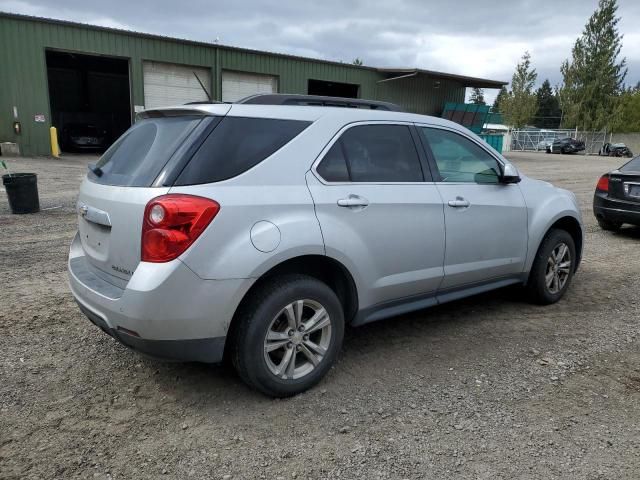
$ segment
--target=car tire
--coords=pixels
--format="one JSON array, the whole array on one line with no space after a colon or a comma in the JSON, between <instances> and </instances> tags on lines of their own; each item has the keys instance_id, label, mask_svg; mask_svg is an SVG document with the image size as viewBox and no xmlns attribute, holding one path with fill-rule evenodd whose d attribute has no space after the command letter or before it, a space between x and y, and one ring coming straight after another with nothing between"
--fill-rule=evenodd
<instances>
[{"instance_id":1,"label":"car tire","mask_svg":"<svg viewBox=\"0 0 640 480\"><path fill-rule=\"evenodd\" d=\"M233 327L231 360L240 377L250 386L269 396L276 397L288 397L303 392L318 383L333 365L341 348L344 334L344 316L342 306L334 291L324 283L310 276L294 274L272 278L256 289L241 307ZM314 325L309 323L316 317L320 320ZM322 328L314 328L326 323ZM327 320L322 318L323 311Z\"/></svg>"},{"instance_id":2,"label":"car tire","mask_svg":"<svg viewBox=\"0 0 640 480\"><path fill-rule=\"evenodd\" d=\"M562 298L568 289L575 272L576 260L576 252L574 240L566 230L552 229L546 235L539 248L530 271L527 287L530 300L534 303L544 305L555 303Z\"/></svg>"},{"instance_id":3,"label":"car tire","mask_svg":"<svg viewBox=\"0 0 640 480\"><path fill-rule=\"evenodd\" d=\"M622 227L622 223L618 222L615 222L607 220L606 219L597 217L597 221L599 225L603 230L608 231L618 231Z\"/></svg>"}]
</instances>

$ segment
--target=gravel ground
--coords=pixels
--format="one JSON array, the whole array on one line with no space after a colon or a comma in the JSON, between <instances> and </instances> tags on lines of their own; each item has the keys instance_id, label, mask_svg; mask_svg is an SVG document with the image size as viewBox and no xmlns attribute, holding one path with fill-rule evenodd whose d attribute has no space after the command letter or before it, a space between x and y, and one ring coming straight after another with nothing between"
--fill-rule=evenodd
<instances>
[{"instance_id":1,"label":"gravel ground","mask_svg":"<svg viewBox=\"0 0 640 480\"><path fill-rule=\"evenodd\" d=\"M246 388L230 369L196 364L170 364L144 358L121 346L89 323L76 308L66 285L67 248L75 231L74 200L88 158L11 160L13 171L35 171L39 176L42 213L26 216L10 215L3 191L0 200L0 478L136 478L304 478L637 479L640 471L640 254L640 229L626 228L616 235L599 230L589 209L597 176L621 163L615 159L537 154L512 154L511 158L523 172L573 190L579 197L587 224L585 259L566 298L555 306L539 307L527 304L513 288L349 330L337 365L317 388L289 400L271 400Z\"/></svg>"}]
</instances>

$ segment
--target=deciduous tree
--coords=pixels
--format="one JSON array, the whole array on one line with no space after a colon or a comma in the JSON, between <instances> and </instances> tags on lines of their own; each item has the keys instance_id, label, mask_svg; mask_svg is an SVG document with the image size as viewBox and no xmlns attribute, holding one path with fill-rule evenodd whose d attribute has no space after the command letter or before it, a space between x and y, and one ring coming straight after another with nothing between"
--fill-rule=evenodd
<instances>
[{"instance_id":1,"label":"deciduous tree","mask_svg":"<svg viewBox=\"0 0 640 480\"><path fill-rule=\"evenodd\" d=\"M612 126L614 132L640 132L640 83L634 88L626 90L619 98L620 106L619 104L620 112L615 122Z\"/></svg>"},{"instance_id":2,"label":"deciduous tree","mask_svg":"<svg viewBox=\"0 0 640 480\"><path fill-rule=\"evenodd\" d=\"M517 65L512 78L511 89L502 102L501 108L507 124L517 128L521 128L531 121L536 112L537 106L537 101L533 88L538 75L535 70L531 65L531 58L529 52L525 52L521 60Z\"/></svg>"}]
</instances>

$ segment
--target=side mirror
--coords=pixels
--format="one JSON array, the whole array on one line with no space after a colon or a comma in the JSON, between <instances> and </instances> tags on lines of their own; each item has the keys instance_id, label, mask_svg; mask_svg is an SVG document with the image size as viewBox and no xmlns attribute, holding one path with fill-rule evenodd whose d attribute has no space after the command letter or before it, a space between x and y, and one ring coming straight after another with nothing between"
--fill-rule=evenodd
<instances>
[{"instance_id":1,"label":"side mirror","mask_svg":"<svg viewBox=\"0 0 640 480\"><path fill-rule=\"evenodd\" d=\"M502 174L500 178L500 183L507 184L513 184L521 182L521 178L518 171L513 165L509 164L505 164L503 168Z\"/></svg>"}]
</instances>

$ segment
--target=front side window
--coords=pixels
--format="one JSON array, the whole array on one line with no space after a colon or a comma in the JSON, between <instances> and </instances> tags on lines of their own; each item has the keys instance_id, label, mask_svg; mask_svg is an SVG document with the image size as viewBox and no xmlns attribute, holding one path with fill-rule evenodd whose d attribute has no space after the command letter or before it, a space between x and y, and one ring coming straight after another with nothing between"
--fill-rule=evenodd
<instances>
[{"instance_id":1,"label":"front side window","mask_svg":"<svg viewBox=\"0 0 640 480\"><path fill-rule=\"evenodd\" d=\"M421 127L420 130L432 152L440 174L442 182L490 183L494 184L499 182L500 174L500 167L498 161L487 152L474 142L456 133L446 130L434 128Z\"/></svg>"},{"instance_id":2,"label":"front side window","mask_svg":"<svg viewBox=\"0 0 640 480\"><path fill-rule=\"evenodd\" d=\"M424 178L419 158L409 127L404 125L360 125L348 129L334 144L317 167L318 174L327 181L375 182L379 183L396 182L423 182Z\"/></svg>"}]
</instances>

